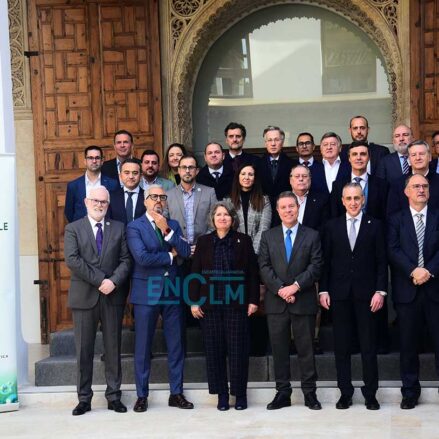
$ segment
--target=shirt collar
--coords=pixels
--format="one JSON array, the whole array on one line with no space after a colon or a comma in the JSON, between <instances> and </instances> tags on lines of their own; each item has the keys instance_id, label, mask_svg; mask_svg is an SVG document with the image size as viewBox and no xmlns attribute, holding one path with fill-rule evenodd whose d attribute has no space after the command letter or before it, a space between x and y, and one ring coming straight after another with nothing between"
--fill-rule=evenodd
<instances>
[{"instance_id":1,"label":"shirt collar","mask_svg":"<svg viewBox=\"0 0 439 439\"><path fill-rule=\"evenodd\" d=\"M211 175L215 173L216 172L218 172L221 176L223 173L223 166L222 166L218 169L213 169L209 167L208 168L209 172Z\"/></svg>"},{"instance_id":2,"label":"shirt collar","mask_svg":"<svg viewBox=\"0 0 439 439\"><path fill-rule=\"evenodd\" d=\"M294 226L290 228L293 233L297 232L298 227L299 223L297 222ZM289 228L287 227L282 223L283 234L285 235L287 231Z\"/></svg>"},{"instance_id":3,"label":"shirt collar","mask_svg":"<svg viewBox=\"0 0 439 439\"><path fill-rule=\"evenodd\" d=\"M135 189L131 190L130 190L124 186L122 187L124 192L131 192L136 193L138 194L140 190L140 188L138 185Z\"/></svg>"},{"instance_id":4,"label":"shirt collar","mask_svg":"<svg viewBox=\"0 0 439 439\"><path fill-rule=\"evenodd\" d=\"M409 206L412 217L413 217L418 214L423 214L425 219L427 214L428 205L426 205L421 211L417 211L410 206Z\"/></svg>"},{"instance_id":5,"label":"shirt collar","mask_svg":"<svg viewBox=\"0 0 439 439\"><path fill-rule=\"evenodd\" d=\"M354 218L358 220L360 223L363 215L363 213L361 209L359 213L356 217L354 217L350 216L346 211L346 221L348 221L352 218Z\"/></svg>"},{"instance_id":6,"label":"shirt collar","mask_svg":"<svg viewBox=\"0 0 439 439\"><path fill-rule=\"evenodd\" d=\"M312 166L314 161L314 157L312 156L311 155L310 159L306 160L308 162L308 166ZM304 164L305 160L301 158L299 158L299 162L300 164Z\"/></svg>"},{"instance_id":7,"label":"shirt collar","mask_svg":"<svg viewBox=\"0 0 439 439\"><path fill-rule=\"evenodd\" d=\"M88 177L87 172L85 174L85 181L86 185L92 184L96 184L94 183L92 183ZM97 180L98 181L100 182L101 178L101 174L100 172Z\"/></svg>"},{"instance_id":8,"label":"shirt collar","mask_svg":"<svg viewBox=\"0 0 439 439\"><path fill-rule=\"evenodd\" d=\"M195 191L197 184L196 186L196 182L189 191L186 191L181 184L179 185L180 189L181 190L183 194L187 194L192 193Z\"/></svg>"},{"instance_id":9,"label":"shirt collar","mask_svg":"<svg viewBox=\"0 0 439 439\"><path fill-rule=\"evenodd\" d=\"M340 164L341 162L341 160L339 156L338 156L332 165L325 159L322 159L322 163L332 167L336 165L336 164Z\"/></svg>"},{"instance_id":10,"label":"shirt collar","mask_svg":"<svg viewBox=\"0 0 439 439\"><path fill-rule=\"evenodd\" d=\"M99 223L88 215L87 216L88 218L93 230L95 230L96 226L96 224ZM105 218L98 222L102 224L102 230L104 227Z\"/></svg>"},{"instance_id":11,"label":"shirt collar","mask_svg":"<svg viewBox=\"0 0 439 439\"><path fill-rule=\"evenodd\" d=\"M351 180L355 180L353 179L357 177L361 178L361 180L367 182L368 180L368 175L367 170L365 173L359 176L357 176L352 173L351 174Z\"/></svg>"}]
</instances>

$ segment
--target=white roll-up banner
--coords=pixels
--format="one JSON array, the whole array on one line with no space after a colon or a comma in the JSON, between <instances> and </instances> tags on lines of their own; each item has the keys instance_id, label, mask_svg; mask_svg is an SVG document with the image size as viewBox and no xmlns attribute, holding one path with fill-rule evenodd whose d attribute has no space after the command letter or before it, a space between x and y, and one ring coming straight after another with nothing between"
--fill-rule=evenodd
<instances>
[{"instance_id":1,"label":"white roll-up banner","mask_svg":"<svg viewBox=\"0 0 439 439\"><path fill-rule=\"evenodd\" d=\"M16 266L18 259L16 243L17 230L16 217L16 199L15 154L0 154L0 188L2 188L0 216L0 310L2 310L2 317L0 321L0 412L10 411L18 409L17 374L16 335L16 312L15 308L17 291Z\"/></svg>"}]
</instances>

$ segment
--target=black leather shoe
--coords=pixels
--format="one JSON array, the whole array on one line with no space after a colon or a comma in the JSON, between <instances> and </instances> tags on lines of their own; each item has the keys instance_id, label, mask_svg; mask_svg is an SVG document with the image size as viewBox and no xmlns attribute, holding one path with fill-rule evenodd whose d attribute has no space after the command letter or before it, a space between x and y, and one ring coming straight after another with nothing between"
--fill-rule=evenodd
<instances>
[{"instance_id":1,"label":"black leather shoe","mask_svg":"<svg viewBox=\"0 0 439 439\"><path fill-rule=\"evenodd\" d=\"M247 397L245 396L238 396L236 397L235 408L237 410L243 410L247 409Z\"/></svg>"},{"instance_id":2,"label":"black leather shoe","mask_svg":"<svg viewBox=\"0 0 439 439\"><path fill-rule=\"evenodd\" d=\"M148 405L147 397L138 397L138 398L134 406L133 411L138 412L143 412L147 411Z\"/></svg>"},{"instance_id":3,"label":"black leather shoe","mask_svg":"<svg viewBox=\"0 0 439 439\"><path fill-rule=\"evenodd\" d=\"M365 402L366 408L369 410L378 410L380 409L380 405L377 400L375 396L367 398L366 397Z\"/></svg>"},{"instance_id":4,"label":"black leather shoe","mask_svg":"<svg viewBox=\"0 0 439 439\"><path fill-rule=\"evenodd\" d=\"M91 410L91 404L89 403L83 402L79 402L77 406L73 409L72 414L73 416L77 416L82 415Z\"/></svg>"},{"instance_id":5,"label":"black leather shoe","mask_svg":"<svg viewBox=\"0 0 439 439\"><path fill-rule=\"evenodd\" d=\"M281 392L277 392L272 402L267 405L267 410L275 410L290 406L291 406L291 401L290 396L286 394Z\"/></svg>"},{"instance_id":6,"label":"black leather shoe","mask_svg":"<svg viewBox=\"0 0 439 439\"><path fill-rule=\"evenodd\" d=\"M341 395L341 396L337 402L336 405L336 409L348 409L351 405L352 407L352 398L344 395Z\"/></svg>"},{"instance_id":7,"label":"black leather shoe","mask_svg":"<svg viewBox=\"0 0 439 439\"><path fill-rule=\"evenodd\" d=\"M218 400L217 409L220 411L225 411L229 410L230 406L229 405L229 394L218 394Z\"/></svg>"},{"instance_id":8,"label":"black leather shoe","mask_svg":"<svg viewBox=\"0 0 439 439\"><path fill-rule=\"evenodd\" d=\"M119 400L116 400L112 401L108 401L108 409L111 410L112 410L118 413L126 413L127 411L127 407Z\"/></svg>"},{"instance_id":9,"label":"black leather shoe","mask_svg":"<svg viewBox=\"0 0 439 439\"><path fill-rule=\"evenodd\" d=\"M414 397L403 397L402 402L401 400L400 408L403 409L409 410L410 409L414 409L418 403L418 399Z\"/></svg>"},{"instance_id":10,"label":"black leather shoe","mask_svg":"<svg viewBox=\"0 0 439 439\"><path fill-rule=\"evenodd\" d=\"M182 409L193 409L194 407L193 403L192 403L188 401L187 400L183 394L176 394L174 395L170 395L168 405L172 407L176 407Z\"/></svg>"},{"instance_id":11,"label":"black leather shoe","mask_svg":"<svg viewBox=\"0 0 439 439\"><path fill-rule=\"evenodd\" d=\"M304 396L304 398L305 406L312 410L320 410L323 408L322 407L315 394L313 393L311 393Z\"/></svg>"}]
</instances>

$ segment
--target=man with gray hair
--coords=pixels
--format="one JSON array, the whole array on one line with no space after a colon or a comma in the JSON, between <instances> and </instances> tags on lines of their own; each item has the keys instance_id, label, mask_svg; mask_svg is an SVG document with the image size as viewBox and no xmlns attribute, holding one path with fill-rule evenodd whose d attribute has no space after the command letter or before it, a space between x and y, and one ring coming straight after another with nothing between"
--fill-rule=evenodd
<instances>
[{"instance_id":1,"label":"man with gray hair","mask_svg":"<svg viewBox=\"0 0 439 439\"><path fill-rule=\"evenodd\" d=\"M411 174L420 174L427 178L429 183L430 199L429 205L439 209L439 175L430 170L431 154L429 144L422 140L415 140L407 145L408 156L408 160L411 167ZM387 216L395 213L408 206L408 200L404 193L405 186L405 182L408 176L403 175L391 182L388 195L387 208Z\"/></svg>"},{"instance_id":2,"label":"man with gray hair","mask_svg":"<svg viewBox=\"0 0 439 439\"><path fill-rule=\"evenodd\" d=\"M71 273L71 283L68 296L68 305L72 311L77 361L77 390L79 403L71 413L75 416L82 415L91 410L94 349L97 327L101 323L105 355L105 372L107 384L105 395L108 402L108 409L121 413L128 411L121 401L120 385L122 380L121 359L121 333L124 310L129 288L127 281L131 267L131 259L125 237L125 227L121 222L105 219L110 199L108 190L103 185L92 189L84 200L88 215L69 224L65 227L64 246L65 262Z\"/></svg>"},{"instance_id":3,"label":"man with gray hair","mask_svg":"<svg viewBox=\"0 0 439 439\"><path fill-rule=\"evenodd\" d=\"M187 241L182 238L182 231L177 221L166 218L163 214L168 196L160 185L152 184L144 191L146 214L128 224L127 231L127 242L134 260L134 268L132 273L130 301L134 306L135 328L135 347L134 362L137 399L134 408L135 413L147 411L148 402L152 344L158 317L162 316L168 353L170 389L169 406L192 410L193 406L183 395L183 378L184 354L182 332L182 318L181 291L175 287L177 274L176 255L186 258L190 256L190 247Z\"/></svg>"}]
</instances>

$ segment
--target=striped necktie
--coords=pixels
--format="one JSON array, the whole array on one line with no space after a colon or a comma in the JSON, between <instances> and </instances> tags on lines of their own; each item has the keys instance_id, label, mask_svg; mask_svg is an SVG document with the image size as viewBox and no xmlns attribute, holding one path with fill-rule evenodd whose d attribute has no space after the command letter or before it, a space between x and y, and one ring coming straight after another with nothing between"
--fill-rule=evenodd
<instances>
[{"instance_id":1,"label":"striped necktie","mask_svg":"<svg viewBox=\"0 0 439 439\"><path fill-rule=\"evenodd\" d=\"M410 167L409 166L407 156L402 156L403 163L402 166L403 175L408 175Z\"/></svg>"},{"instance_id":2,"label":"striped necktie","mask_svg":"<svg viewBox=\"0 0 439 439\"><path fill-rule=\"evenodd\" d=\"M424 263L423 248L425 232L425 225L422 219L424 215L424 214L419 213L414 215L417 219L415 226L416 235L418 244L418 267L424 267Z\"/></svg>"}]
</instances>

